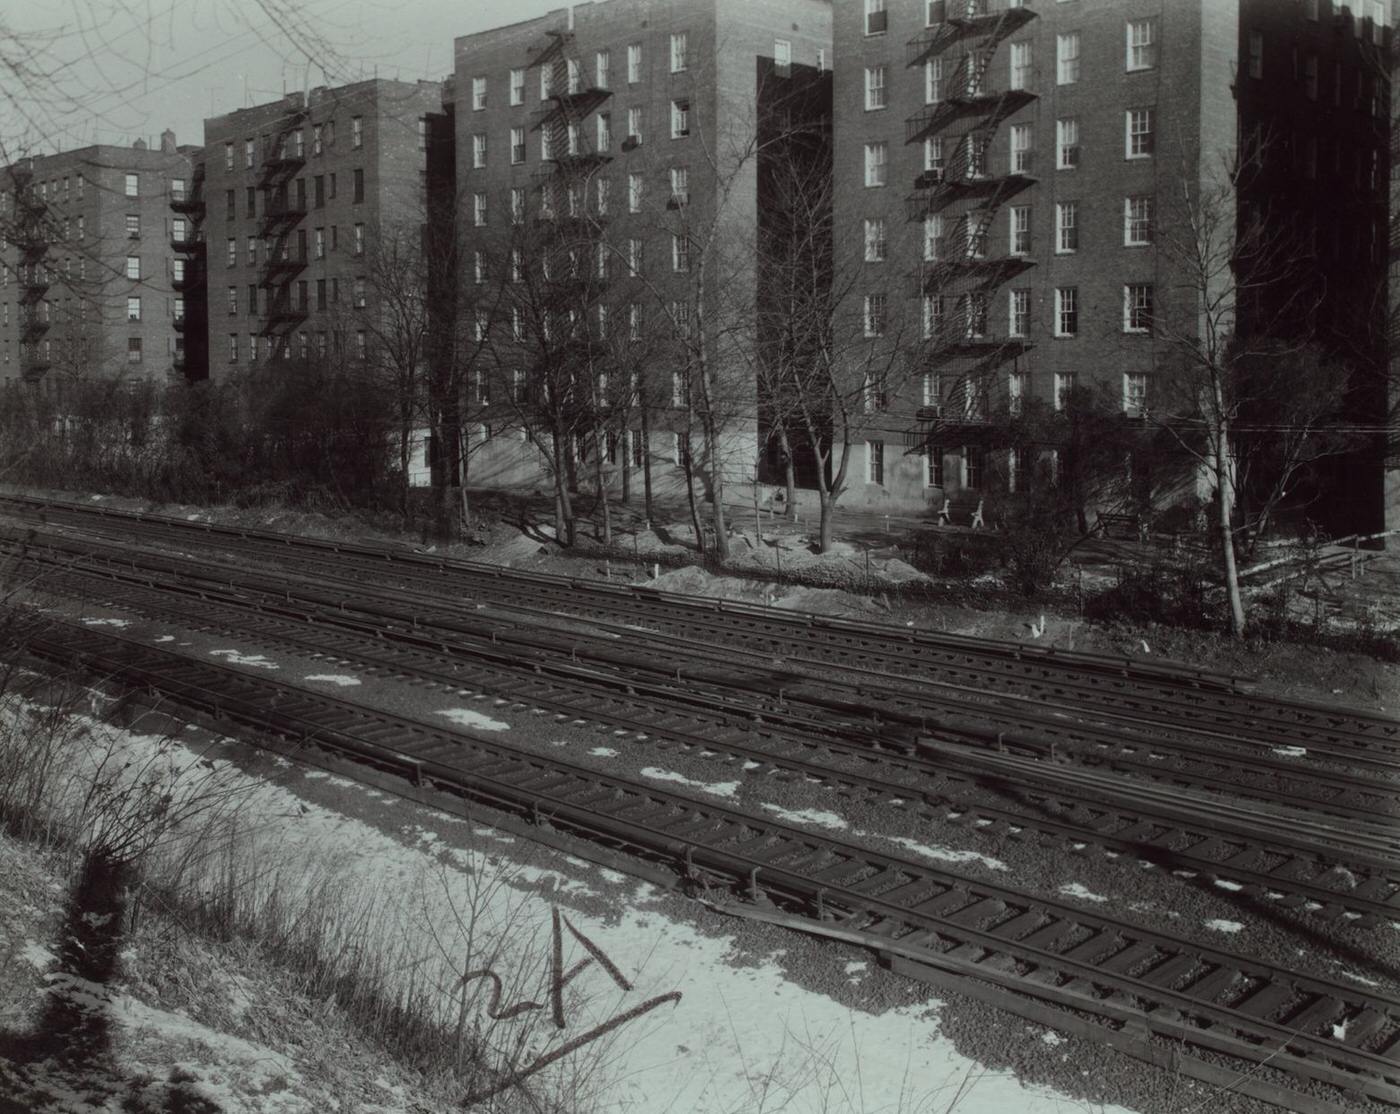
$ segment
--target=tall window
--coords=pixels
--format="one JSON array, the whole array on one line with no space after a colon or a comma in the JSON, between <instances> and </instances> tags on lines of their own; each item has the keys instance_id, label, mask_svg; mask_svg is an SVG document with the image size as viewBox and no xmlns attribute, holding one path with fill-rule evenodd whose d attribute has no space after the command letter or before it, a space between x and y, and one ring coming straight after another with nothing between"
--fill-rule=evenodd
<instances>
[{"instance_id":1,"label":"tall window","mask_svg":"<svg viewBox=\"0 0 1400 1114\"><path fill-rule=\"evenodd\" d=\"M865 186L870 187L885 186L887 179L888 144L882 141L864 144L864 162Z\"/></svg>"},{"instance_id":2,"label":"tall window","mask_svg":"<svg viewBox=\"0 0 1400 1114\"><path fill-rule=\"evenodd\" d=\"M595 118L595 149L599 152L607 152L611 146L611 115L607 112L599 112Z\"/></svg>"},{"instance_id":3,"label":"tall window","mask_svg":"<svg viewBox=\"0 0 1400 1114\"><path fill-rule=\"evenodd\" d=\"M142 344L142 338L138 337L128 338L128 362L133 364L142 362L143 357Z\"/></svg>"},{"instance_id":4,"label":"tall window","mask_svg":"<svg viewBox=\"0 0 1400 1114\"><path fill-rule=\"evenodd\" d=\"M627 109L627 139L633 146L642 143L643 109L635 106Z\"/></svg>"},{"instance_id":5,"label":"tall window","mask_svg":"<svg viewBox=\"0 0 1400 1114\"><path fill-rule=\"evenodd\" d=\"M689 270L690 248L689 238L682 234L673 234L672 241L673 271L679 273L687 272Z\"/></svg>"},{"instance_id":6,"label":"tall window","mask_svg":"<svg viewBox=\"0 0 1400 1114\"><path fill-rule=\"evenodd\" d=\"M244 165L246 169L250 169L254 167L255 161L255 142L253 138L246 138L244 144Z\"/></svg>"},{"instance_id":7,"label":"tall window","mask_svg":"<svg viewBox=\"0 0 1400 1114\"><path fill-rule=\"evenodd\" d=\"M352 149L358 149L363 147L363 118L359 116L351 117L351 127Z\"/></svg>"},{"instance_id":8,"label":"tall window","mask_svg":"<svg viewBox=\"0 0 1400 1114\"><path fill-rule=\"evenodd\" d=\"M924 339L936 339L942 334L944 323L944 301L942 295L936 294L924 295L922 307L922 315L923 335Z\"/></svg>"},{"instance_id":9,"label":"tall window","mask_svg":"<svg viewBox=\"0 0 1400 1114\"><path fill-rule=\"evenodd\" d=\"M1032 126L1028 123L1012 125L1010 129L1011 166L1013 173L1022 174L1032 172Z\"/></svg>"},{"instance_id":10,"label":"tall window","mask_svg":"<svg viewBox=\"0 0 1400 1114\"><path fill-rule=\"evenodd\" d=\"M125 272L126 278L133 280L140 280L141 276L140 260L140 256L126 256ZM235 243L235 241L230 240L231 245ZM235 262L236 260L236 249L235 251Z\"/></svg>"},{"instance_id":11,"label":"tall window","mask_svg":"<svg viewBox=\"0 0 1400 1114\"><path fill-rule=\"evenodd\" d=\"M1057 234L1056 249L1057 253L1071 253L1077 251L1079 246L1077 212L1078 212L1077 201L1065 201L1056 204L1056 220Z\"/></svg>"},{"instance_id":12,"label":"tall window","mask_svg":"<svg viewBox=\"0 0 1400 1114\"><path fill-rule=\"evenodd\" d=\"M690 134L689 121L689 99L684 99L671 100L671 135L673 139L686 137Z\"/></svg>"},{"instance_id":13,"label":"tall window","mask_svg":"<svg viewBox=\"0 0 1400 1114\"><path fill-rule=\"evenodd\" d=\"M1032 244L1031 237L1031 224L1032 210L1030 205L1010 206L1010 255L1026 255L1030 253Z\"/></svg>"},{"instance_id":14,"label":"tall window","mask_svg":"<svg viewBox=\"0 0 1400 1114\"><path fill-rule=\"evenodd\" d=\"M884 262L886 258L887 247L885 219L881 218L866 218L864 224L865 262Z\"/></svg>"},{"instance_id":15,"label":"tall window","mask_svg":"<svg viewBox=\"0 0 1400 1114\"><path fill-rule=\"evenodd\" d=\"M633 172L628 174L628 210L632 213L638 213L642 209L644 190L644 178L641 173Z\"/></svg>"},{"instance_id":16,"label":"tall window","mask_svg":"<svg viewBox=\"0 0 1400 1114\"><path fill-rule=\"evenodd\" d=\"M227 311L230 316L236 316L238 312L238 289L236 285L229 285L227 288Z\"/></svg>"},{"instance_id":17,"label":"tall window","mask_svg":"<svg viewBox=\"0 0 1400 1114\"><path fill-rule=\"evenodd\" d=\"M887 29L887 16L885 0L865 0L865 35L884 34Z\"/></svg>"},{"instance_id":18,"label":"tall window","mask_svg":"<svg viewBox=\"0 0 1400 1114\"><path fill-rule=\"evenodd\" d=\"M1008 377L1008 413L1014 417L1022 414L1026 389L1027 373L1013 370ZM1022 291L1027 297L1027 303L1029 300L1029 291Z\"/></svg>"},{"instance_id":19,"label":"tall window","mask_svg":"<svg viewBox=\"0 0 1400 1114\"><path fill-rule=\"evenodd\" d=\"M1152 155L1154 147L1155 111L1152 107L1127 110L1125 114L1126 138L1126 158L1146 158Z\"/></svg>"},{"instance_id":20,"label":"tall window","mask_svg":"<svg viewBox=\"0 0 1400 1114\"><path fill-rule=\"evenodd\" d=\"M1264 66L1264 49L1265 43L1263 31L1252 30L1249 35L1249 58L1248 62L1249 76L1254 79L1262 79Z\"/></svg>"},{"instance_id":21,"label":"tall window","mask_svg":"<svg viewBox=\"0 0 1400 1114\"><path fill-rule=\"evenodd\" d=\"M1123 330L1129 333L1147 333L1151 331L1153 323L1154 299L1154 290L1151 284L1129 284L1124 286Z\"/></svg>"},{"instance_id":22,"label":"tall window","mask_svg":"<svg viewBox=\"0 0 1400 1114\"><path fill-rule=\"evenodd\" d=\"M141 319L141 300L140 296L127 296L127 317L129 322L139 322Z\"/></svg>"},{"instance_id":23,"label":"tall window","mask_svg":"<svg viewBox=\"0 0 1400 1114\"><path fill-rule=\"evenodd\" d=\"M629 84L635 84L641 82L642 54L642 43L629 44L627 51L627 80Z\"/></svg>"},{"instance_id":24,"label":"tall window","mask_svg":"<svg viewBox=\"0 0 1400 1114\"><path fill-rule=\"evenodd\" d=\"M774 44L774 72L779 76L785 77L790 75L791 61L791 40L775 39Z\"/></svg>"},{"instance_id":25,"label":"tall window","mask_svg":"<svg viewBox=\"0 0 1400 1114\"><path fill-rule=\"evenodd\" d=\"M930 104L936 104L942 100L943 90L943 59L939 57L926 61L924 70L925 86L925 103Z\"/></svg>"},{"instance_id":26,"label":"tall window","mask_svg":"<svg viewBox=\"0 0 1400 1114\"><path fill-rule=\"evenodd\" d=\"M689 203L688 174L688 167L671 167L670 172L670 200L674 208L681 208Z\"/></svg>"},{"instance_id":27,"label":"tall window","mask_svg":"<svg viewBox=\"0 0 1400 1114\"><path fill-rule=\"evenodd\" d=\"M864 335L868 337L879 337L885 334L887 311L886 294L865 294L863 307L864 329Z\"/></svg>"},{"instance_id":28,"label":"tall window","mask_svg":"<svg viewBox=\"0 0 1400 1114\"><path fill-rule=\"evenodd\" d=\"M1055 336L1068 337L1078 335L1077 287L1060 287L1055 290L1056 313Z\"/></svg>"},{"instance_id":29,"label":"tall window","mask_svg":"<svg viewBox=\"0 0 1400 1114\"><path fill-rule=\"evenodd\" d=\"M942 213L932 213L925 216L923 224L923 259L927 262L933 262L939 259L941 251L941 245L944 234L943 217Z\"/></svg>"},{"instance_id":30,"label":"tall window","mask_svg":"<svg viewBox=\"0 0 1400 1114\"><path fill-rule=\"evenodd\" d=\"M1148 376L1144 373L1123 373L1123 410L1126 415L1132 417L1141 417L1145 415L1147 408Z\"/></svg>"},{"instance_id":31,"label":"tall window","mask_svg":"<svg viewBox=\"0 0 1400 1114\"><path fill-rule=\"evenodd\" d=\"M473 225L479 227L485 226L487 219L487 195L483 192L478 192L473 195ZM359 231L364 226L356 225L358 242L359 236Z\"/></svg>"},{"instance_id":32,"label":"tall window","mask_svg":"<svg viewBox=\"0 0 1400 1114\"><path fill-rule=\"evenodd\" d=\"M1306 96L1310 100L1317 101L1319 93L1319 60L1317 54L1310 54L1306 57L1304 66Z\"/></svg>"},{"instance_id":33,"label":"tall window","mask_svg":"<svg viewBox=\"0 0 1400 1114\"><path fill-rule=\"evenodd\" d=\"M481 111L487 108L487 79L483 76L471 78L472 105L473 111Z\"/></svg>"},{"instance_id":34,"label":"tall window","mask_svg":"<svg viewBox=\"0 0 1400 1114\"><path fill-rule=\"evenodd\" d=\"M129 198L134 198L139 196L139 175L136 173L126 173L124 176L124 195Z\"/></svg>"},{"instance_id":35,"label":"tall window","mask_svg":"<svg viewBox=\"0 0 1400 1114\"><path fill-rule=\"evenodd\" d=\"M1156 21L1152 19L1128 20L1126 27L1126 70L1137 71L1153 68L1157 65Z\"/></svg>"},{"instance_id":36,"label":"tall window","mask_svg":"<svg viewBox=\"0 0 1400 1114\"><path fill-rule=\"evenodd\" d=\"M1125 198L1124 213L1124 246L1143 246L1153 243L1153 198L1149 195L1134 195Z\"/></svg>"},{"instance_id":37,"label":"tall window","mask_svg":"<svg viewBox=\"0 0 1400 1114\"><path fill-rule=\"evenodd\" d=\"M125 217L125 227L127 238L132 239L140 239L140 218L139 214L127 214Z\"/></svg>"},{"instance_id":38,"label":"tall window","mask_svg":"<svg viewBox=\"0 0 1400 1114\"><path fill-rule=\"evenodd\" d=\"M970 293L964 296L965 336L969 339L980 339L986 337L988 330L988 308L987 295L983 293Z\"/></svg>"},{"instance_id":39,"label":"tall window","mask_svg":"<svg viewBox=\"0 0 1400 1114\"><path fill-rule=\"evenodd\" d=\"M1077 374L1073 372L1067 373L1056 373L1054 378L1055 396L1055 410L1062 412L1068 408L1076 385Z\"/></svg>"},{"instance_id":40,"label":"tall window","mask_svg":"<svg viewBox=\"0 0 1400 1114\"><path fill-rule=\"evenodd\" d=\"M1080 36L1077 31L1057 34L1056 72L1058 84L1071 84L1079 81L1080 73Z\"/></svg>"},{"instance_id":41,"label":"tall window","mask_svg":"<svg viewBox=\"0 0 1400 1114\"><path fill-rule=\"evenodd\" d=\"M525 95L526 73L525 69L519 68L510 70L509 89L509 103L513 106L518 106L524 103Z\"/></svg>"},{"instance_id":42,"label":"tall window","mask_svg":"<svg viewBox=\"0 0 1400 1114\"><path fill-rule=\"evenodd\" d=\"M980 447L974 446L964 446L962 455L964 470L964 486L970 490L977 490L981 488L983 471L982 462L982 451Z\"/></svg>"},{"instance_id":43,"label":"tall window","mask_svg":"<svg viewBox=\"0 0 1400 1114\"><path fill-rule=\"evenodd\" d=\"M688 32L678 32L670 34L670 69L672 73L678 73L686 71L688 67Z\"/></svg>"},{"instance_id":44,"label":"tall window","mask_svg":"<svg viewBox=\"0 0 1400 1114\"><path fill-rule=\"evenodd\" d=\"M526 195L523 187L512 187L510 191L510 220L513 225L518 225L524 222L525 214Z\"/></svg>"},{"instance_id":45,"label":"tall window","mask_svg":"<svg viewBox=\"0 0 1400 1114\"><path fill-rule=\"evenodd\" d=\"M473 134L472 144L473 168L480 169L486 167L487 149L487 135L483 133ZM357 186L359 185L361 171L356 170Z\"/></svg>"},{"instance_id":46,"label":"tall window","mask_svg":"<svg viewBox=\"0 0 1400 1114\"><path fill-rule=\"evenodd\" d=\"M1032 70L1032 44L1028 41L1012 43L1010 53L1010 90L1028 90L1033 83Z\"/></svg>"},{"instance_id":47,"label":"tall window","mask_svg":"<svg viewBox=\"0 0 1400 1114\"><path fill-rule=\"evenodd\" d=\"M226 171L232 171L235 165L234 154L234 145L232 141L226 141L224 145L224 163Z\"/></svg>"},{"instance_id":48,"label":"tall window","mask_svg":"<svg viewBox=\"0 0 1400 1114\"><path fill-rule=\"evenodd\" d=\"M1057 169L1075 169L1079 164L1080 158L1079 129L1078 118L1068 117L1056 120L1056 147L1057 151L1056 160Z\"/></svg>"},{"instance_id":49,"label":"tall window","mask_svg":"<svg viewBox=\"0 0 1400 1114\"><path fill-rule=\"evenodd\" d=\"M595 57L595 67L594 84L597 89L608 89L610 85L610 50L604 49L596 52Z\"/></svg>"},{"instance_id":50,"label":"tall window","mask_svg":"<svg viewBox=\"0 0 1400 1114\"><path fill-rule=\"evenodd\" d=\"M944 452L942 446L930 445L926 451L926 486L942 488L945 484L944 471Z\"/></svg>"},{"instance_id":51,"label":"tall window","mask_svg":"<svg viewBox=\"0 0 1400 1114\"><path fill-rule=\"evenodd\" d=\"M642 274L643 266L643 241L638 238L631 238L628 242L628 270L630 276L637 277Z\"/></svg>"},{"instance_id":52,"label":"tall window","mask_svg":"<svg viewBox=\"0 0 1400 1114\"><path fill-rule=\"evenodd\" d=\"M866 442L866 482L874 484L884 484L884 453L885 445L883 440L872 440Z\"/></svg>"},{"instance_id":53,"label":"tall window","mask_svg":"<svg viewBox=\"0 0 1400 1114\"><path fill-rule=\"evenodd\" d=\"M526 157L526 146L525 129L521 127L511 127L510 132L510 163L517 165L523 163Z\"/></svg>"},{"instance_id":54,"label":"tall window","mask_svg":"<svg viewBox=\"0 0 1400 1114\"><path fill-rule=\"evenodd\" d=\"M887 104L887 67L882 64L876 66L866 67L864 71L865 107L866 111L885 108Z\"/></svg>"}]
</instances>

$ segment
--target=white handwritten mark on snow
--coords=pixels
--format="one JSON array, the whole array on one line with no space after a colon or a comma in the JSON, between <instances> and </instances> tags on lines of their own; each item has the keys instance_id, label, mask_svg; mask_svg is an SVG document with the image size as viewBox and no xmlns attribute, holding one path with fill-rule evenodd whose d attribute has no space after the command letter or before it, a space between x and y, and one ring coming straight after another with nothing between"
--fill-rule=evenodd
<instances>
[{"instance_id":1,"label":"white handwritten mark on snow","mask_svg":"<svg viewBox=\"0 0 1400 1114\"><path fill-rule=\"evenodd\" d=\"M933 860L959 863L963 862L976 861L993 870L1007 870L1006 864L994 858L969 850L956 850L934 845L924 845L910 839L899 837L886 837L892 842L916 854Z\"/></svg>"},{"instance_id":2,"label":"white handwritten mark on snow","mask_svg":"<svg viewBox=\"0 0 1400 1114\"><path fill-rule=\"evenodd\" d=\"M1206 927L1217 931L1234 934L1242 931L1244 927L1243 923L1220 919L1212 919L1204 922Z\"/></svg>"},{"instance_id":3,"label":"white handwritten mark on snow","mask_svg":"<svg viewBox=\"0 0 1400 1114\"><path fill-rule=\"evenodd\" d=\"M246 655L235 649L210 650L210 656L223 657L231 664L275 670L280 667L262 655Z\"/></svg>"},{"instance_id":4,"label":"white handwritten mark on snow","mask_svg":"<svg viewBox=\"0 0 1400 1114\"><path fill-rule=\"evenodd\" d=\"M1277 755L1285 757L1303 757L1307 755L1307 749L1303 747L1293 746L1280 746L1272 748L1272 752Z\"/></svg>"},{"instance_id":5,"label":"white handwritten mark on snow","mask_svg":"<svg viewBox=\"0 0 1400 1114\"><path fill-rule=\"evenodd\" d=\"M1063 885L1059 888L1059 892L1066 895L1084 900L1103 903L1108 900L1105 896L1096 894L1090 891L1081 884L1076 882Z\"/></svg>"},{"instance_id":6,"label":"white handwritten mark on snow","mask_svg":"<svg viewBox=\"0 0 1400 1114\"><path fill-rule=\"evenodd\" d=\"M119 628L124 628L130 625L130 621L116 618L85 618L80 621L85 625L97 627L100 626L107 626Z\"/></svg>"},{"instance_id":7,"label":"white handwritten mark on snow","mask_svg":"<svg viewBox=\"0 0 1400 1114\"><path fill-rule=\"evenodd\" d=\"M460 725L491 731L503 731L509 729L509 724L492 718L476 711L468 709L457 708L438 711L438 715L443 716Z\"/></svg>"},{"instance_id":8,"label":"white handwritten mark on snow","mask_svg":"<svg viewBox=\"0 0 1400 1114\"><path fill-rule=\"evenodd\" d=\"M305 681L327 683L342 687L358 686L362 683L358 678L347 675L326 674L306 675Z\"/></svg>"},{"instance_id":9,"label":"white handwritten mark on snow","mask_svg":"<svg viewBox=\"0 0 1400 1114\"><path fill-rule=\"evenodd\" d=\"M677 773L656 768L647 767L640 770L641 776L657 780L680 783L716 795L727 797L732 797L738 788L739 782L705 783L689 779Z\"/></svg>"},{"instance_id":10,"label":"white handwritten mark on snow","mask_svg":"<svg viewBox=\"0 0 1400 1114\"><path fill-rule=\"evenodd\" d=\"M772 804L766 803L761 807L777 815L779 819L790 822L806 823L836 829L843 829L848 826L845 820L833 813L811 809L796 811L787 810Z\"/></svg>"}]
</instances>

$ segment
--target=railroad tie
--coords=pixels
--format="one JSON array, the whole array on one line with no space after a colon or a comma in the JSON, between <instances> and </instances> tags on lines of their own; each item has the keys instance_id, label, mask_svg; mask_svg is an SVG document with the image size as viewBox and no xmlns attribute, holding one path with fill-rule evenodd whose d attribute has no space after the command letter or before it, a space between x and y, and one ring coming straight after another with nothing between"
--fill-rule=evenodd
<instances>
[{"instance_id":1,"label":"railroad tie","mask_svg":"<svg viewBox=\"0 0 1400 1114\"><path fill-rule=\"evenodd\" d=\"M1331 1023L1345 1010L1345 1003L1328 995L1319 995L1312 1003L1284 1021L1289 1027L1309 1036L1322 1030L1325 1037L1332 1039Z\"/></svg>"},{"instance_id":2,"label":"railroad tie","mask_svg":"<svg viewBox=\"0 0 1400 1114\"><path fill-rule=\"evenodd\" d=\"M1267 982L1246 998L1236 1003L1234 1008L1262 1020L1271 1020L1283 1004L1296 996L1298 992L1290 985L1279 982Z\"/></svg>"}]
</instances>

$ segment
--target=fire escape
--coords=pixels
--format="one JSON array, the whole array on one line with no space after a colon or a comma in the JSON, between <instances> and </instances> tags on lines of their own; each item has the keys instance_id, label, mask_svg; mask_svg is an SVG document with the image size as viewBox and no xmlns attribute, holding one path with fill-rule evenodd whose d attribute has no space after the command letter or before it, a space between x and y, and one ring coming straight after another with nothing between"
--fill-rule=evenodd
<instances>
[{"instance_id":1,"label":"fire escape","mask_svg":"<svg viewBox=\"0 0 1400 1114\"><path fill-rule=\"evenodd\" d=\"M173 361L175 370L191 378L207 378L207 345L203 296L187 297L187 291L201 291L206 284L207 264L205 233L203 227L205 204L203 197L204 169L201 164L195 170L188 190L181 181L172 189L170 208L184 225L175 225L170 244L176 255L173 286L181 292L182 312L177 312L173 320L173 326L177 334Z\"/></svg>"},{"instance_id":2,"label":"fire escape","mask_svg":"<svg viewBox=\"0 0 1400 1114\"><path fill-rule=\"evenodd\" d=\"M1035 182L1032 149L1012 149L1005 122L1036 98L1031 69L1013 70L1001 44L1037 16L1028 5L1010 6L1003 0L949 0L947 18L908 43L908 66L923 68L932 104L906 121L906 143L925 145L924 167L906 201L907 220L921 224L921 262L913 278L922 313L931 370L955 384L959 404L945 409L940 397L917 411L920 426L909 439L925 444L938 428L974 425L985 420L986 380L996 367L1023 354L1030 346L1022 337L993 337L987 323L998 290L1033 264L1029 230L996 224L1007 204Z\"/></svg>"},{"instance_id":3,"label":"fire escape","mask_svg":"<svg viewBox=\"0 0 1400 1114\"><path fill-rule=\"evenodd\" d=\"M15 217L14 240L18 253L18 275L20 290L21 371L24 378L33 382L48 370L50 363L42 348L42 342L50 327L44 297L50 287L50 273L46 264L48 237L47 204L36 190L31 171L26 168L12 171L15 191Z\"/></svg>"},{"instance_id":4,"label":"fire escape","mask_svg":"<svg viewBox=\"0 0 1400 1114\"><path fill-rule=\"evenodd\" d=\"M293 243L296 227L307 215L305 197L291 195L292 181L305 164L304 133L303 126L308 114L305 106L292 110L279 119L265 149L266 155L260 171L259 184L263 205L260 227L264 251L259 270L259 285L267 289L266 316L260 334L271 338L269 343L281 353L287 350L290 329L307 319L308 308L304 300L293 299L293 280L307 265L305 240Z\"/></svg>"}]
</instances>

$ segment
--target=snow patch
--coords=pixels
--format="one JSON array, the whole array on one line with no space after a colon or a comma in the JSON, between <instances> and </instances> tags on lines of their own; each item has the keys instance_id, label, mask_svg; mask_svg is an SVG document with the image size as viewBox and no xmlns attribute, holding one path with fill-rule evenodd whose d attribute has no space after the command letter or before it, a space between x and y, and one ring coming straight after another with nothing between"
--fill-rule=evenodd
<instances>
[{"instance_id":1,"label":"snow patch","mask_svg":"<svg viewBox=\"0 0 1400 1114\"><path fill-rule=\"evenodd\" d=\"M41 970L46 968L57 959L53 954L41 945L32 941L28 941L19 953L19 957L33 966Z\"/></svg>"},{"instance_id":2,"label":"snow patch","mask_svg":"<svg viewBox=\"0 0 1400 1114\"><path fill-rule=\"evenodd\" d=\"M1059 892L1068 896L1095 902L1102 903L1108 901L1107 897L1093 893L1081 884L1076 882L1063 885L1059 887Z\"/></svg>"},{"instance_id":3,"label":"snow patch","mask_svg":"<svg viewBox=\"0 0 1400 1114\"><path fill-rule=\"evenodd\" d=\"M1211 919L1204 922L1206 927L1216 931L1233 934L1243 931L1244 927L1242 923L1234 921L1222 919Z\"/></svg>"},{"instance_id":4,"label":"snow patch","mask_svg":"<svg viewBox=\"0 0 1400 1114\"><path fill-rule=\"evenodd\" d=\"M615 757L619 752L614 749L602 746L593 748L589 753L593 756L600 757Z\"/></svg>"},{"instance_id":5,"label":"snow patch","mask_svg":"<svg viewBox=\"0 0 1400 1114\"><path fill-rule=\"evenodd\" d=\"M1304 757L1308 753L1306 748L1298 746L1278 746L1272 748L1272 753L1284 757Z\"/></svg>"},{"instance_id":6,"label":"snow patch","mask_svg":"<svg viewBox=\"0 0 1400 1114\"><path fill-rule=\"evenodd\" d=\"M511 725L470 709L455 708L438 711L436 714L444 717L459 725L490 731L501 731L508 730Z\"/></svg>"},{"instance_id":7,"label":"snow patch","mask_svg":"<svg viewBox=\"0 0 1400 1114\"><path fill-rule=\"evenodd\" d=\"M1065 1042L1065 1038L1060 1034L1054 1031L1046 1031L1041 1036L1041 1041L1051 1047L1057 1047Z\"/></svg>"},{"instance_id":8,"label":"snow patch","mask_svg":"<svg viewBox=\"0 0 1400 1114\"><path fill-rule=\"evenodd\" d=\"M974 851L952 849L934 845L925 845L913 840L901 837L886 837L890 841L916 854L932 860L957 863L978 862L992 870L1007 870L1006 864L999 860Z\"/></svg>"},{"instance_id":9,"label":"snow patch","mask_svg":"<svg viewBox=\"0 0 1400 1114\"><path fill-rule=\"evenodd\" d=\"M1238 892L1244 889L1243 884L1224 879L1215 879L1213 883L1216 887L1231 892Z\"/></svg>"},{"instance_id":10,"label":"snow patch","mask_svg":"<svg viewBox=\"0 0 1400 1114\"><path fill-rule=\"evenodd\" d=\"M210 651L210 656L226 659L229 664L272 670L277 670L279 666L262 655L249 655L235 649L220 649Z\"/></svg>"},{"instance_id":11,"label":"snow patch","mask_svg":"<svg viewBox=\"0 0 1400 1114\"><path fill-rule=\"evenodd\" d=\"M640 771L641 776L655 780L678 783L723 797L733 797L739 786L739 782L706 783L690 779L674 772L646 766Z\"/></svg>"},{"instance_id":12,"label":"snow patch","mask_svg":"<svg viewBox=\"0 0 1400 1114\"><path fill-rule=\"evenodd\" d=\"M175 636L169 635L161 635L153 640L157 643L165 643L175 641Z\"/></svg>"},{"instance_id":13,"label":"snow patch","mask_svg":"<svg viewBox=\"0 0 1400 1114\"><path fill-rule=\"evenodd\" d=\"M848 826L845 820L833 813L812 809L792 811L770 803L763 803L762 808L773 813L780 819L788 822L810 824L835 829L844 829Z\"/></svg>"},{"instance_id":14,"label":"snow patch","mask_svg":"<svg viewBox=\"0 0 1400 1114\"><path fill-rule=\"evenodd\" d=\"M361 681L354 676L337 674L314 674L304 676L305 681L331 684L341 687L351 687L360 685Z\"/></svg>"},{"instance_id":15,"label":"snow patch","mask_svg":"<svg viewBox=\"0 0 1400 1114\"><path fill-rule=\"evenodd\" d=\"M130 626L130 620L114 618L83 618L81 621L84 625L94 627L104 627L124 628Z\"/></svg>"}]
</instances>

